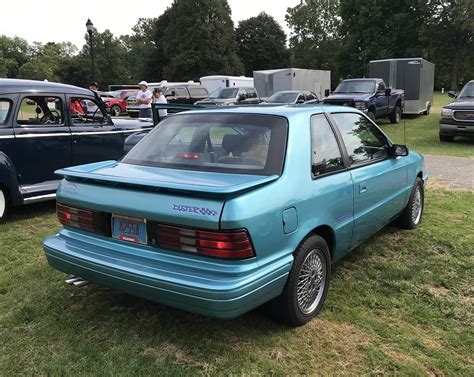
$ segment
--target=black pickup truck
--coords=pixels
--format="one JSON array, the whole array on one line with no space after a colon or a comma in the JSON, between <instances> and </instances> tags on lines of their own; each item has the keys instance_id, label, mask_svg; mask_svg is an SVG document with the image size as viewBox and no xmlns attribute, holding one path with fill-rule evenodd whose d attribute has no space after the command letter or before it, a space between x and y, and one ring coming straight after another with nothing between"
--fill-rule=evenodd
<instances>
[{"instance_id":1,"label":"black pickup truck","mask_svg":"<svg viewBox=\"0 0 474 377\"><path fill-rule=\"evenodd\" d=\"M443 107L441 114L439 135L440 141L445 142L453 141L455 136L474 137L474 80L471 80L466 84L458 95L452 91L447 94L456 100Z\"/></svg>"},{"instance_id":2,"label":"black pickup truck","mask_svg":"<svg viewBox=\"0 0 474 377\"><path fill-rule=\"evenodd\" d=\"M329 104L349 106L354 107L365 112L373 120L382 117L389 117L391 123L399 123L404 109L404 91L395 89L387 88L384 81L381 79L363 78L365 79L348 79L342 81L331 95L326 90L326 97L323 102Z\"/></svg>"},{"instance_id":3,"label":"black pickup truck","mask_svg":"<svg viewBox=\"0 0 474 377\"><path fill-rule=\"evenodd\" d=\"M112 120L107 113L105 105L97 93L78 87L55 83L26 80L0 79L0 221L4 218L9 207L46 200L54 198L60 178L53 173L58 169L74 165L78 165L105 160L118 159L123 156L124 141L127 136L138 131L151 129L154 123L135 120L116 119Z\"/></svg>"}]
</instances>

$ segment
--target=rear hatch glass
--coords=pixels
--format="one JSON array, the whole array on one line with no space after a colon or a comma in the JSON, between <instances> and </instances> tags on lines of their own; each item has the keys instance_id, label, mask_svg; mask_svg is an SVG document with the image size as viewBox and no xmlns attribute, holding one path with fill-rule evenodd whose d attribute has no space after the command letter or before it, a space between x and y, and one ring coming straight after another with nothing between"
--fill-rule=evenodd
<instances>
[{"instance_id":1,"label":"rear hatch glass","mask_svg":"<svg viewBox=\"0 0 474 377\"><path fill-rule=\"evenodd\" d=\"M140 142L122 159L121 163L168 168L216 172L262 175L281 175L285 154L288 124L286 118L271 115L226 113L202 113L200 114L182 114L173 116L163 121Z\"/></svg>"}]
</instances>

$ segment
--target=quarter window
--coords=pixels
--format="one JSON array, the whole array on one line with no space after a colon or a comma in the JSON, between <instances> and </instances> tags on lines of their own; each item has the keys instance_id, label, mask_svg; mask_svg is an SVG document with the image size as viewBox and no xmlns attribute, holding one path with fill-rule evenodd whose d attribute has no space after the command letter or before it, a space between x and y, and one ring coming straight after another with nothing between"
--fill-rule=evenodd
<instances>
[{"instance_id":1,"label":"quarter window","mask_svg":"<svg viewBox=\"0 0 474 377\"><path fill-rule=\"evenodd\" d=\"M341 133L351 164L363 163L388 157L388 146L386 138L381 131L363 116L355 113L337 113L332 115Z\"/></svg>"},{"instance_id":2,"label":"quarter window","mask_svg":"<svg viewBox=\"0 0 474 377\"><path fill-rule=\"evenodd\" d=\"M312 117L311 127L312 149L312 172L315 177L336 171L340 169L344 166L340 150L333 132L329 123L324 115L320 114Z\"/></svg>"},{"instance_id":3,"label":"quarter window","mask_svg":"<svg viewBox=\"0 0 474 377\"><path fill-rule=\"evenodd\" d=\"M41 125L62 124L64 123L62 108L62 102L59 97L39 96L29 96L22 99L17 116L17 123L21 125Z\"/></svg>"},{"instance_id":4,"label":"quarter window","mask_svg":"<svg viewBox=\"0 0 474 377\"><path fill-rule=\"evenodd\" d=\"M0 125L4 124L6 123L9 112L10 111L11 103L9 100L0 99Z\"/></svg>"}]
</instances>

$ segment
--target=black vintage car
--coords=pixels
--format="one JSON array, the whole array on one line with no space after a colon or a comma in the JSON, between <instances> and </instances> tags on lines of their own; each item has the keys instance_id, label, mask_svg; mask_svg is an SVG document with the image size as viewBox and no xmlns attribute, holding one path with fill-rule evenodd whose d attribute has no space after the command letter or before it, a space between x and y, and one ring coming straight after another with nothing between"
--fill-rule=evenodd
<instances>
[{"instance_id":1,"label":"black vintage car","mask_svg":"<svg viewBox=\"0 0 474 377\"><path fill-rule=\"evenodd\" d=\"M452 91L447 94L456 100L443 107L441 114L439 136L441 142L449 142L453 141L455 136L474 137L474 80L471 80L466 84L458 95Z\"/></svg>"},{"instance_id":2,"label":"black vintage car","mask_svg":"<svg viewBox=\"0 0 474 377\"><path fill-rule=\"evenodd\" d=\"M86 89L62 84L26 80L0 79L0 221L4 218L8 208L10 207L54 198L59 181L53 172L60 168L104 160L114 160L122 157L125 138L135 132L153 127L153 123L134 120L112 120L107 113L105 106L98 94Z\"/></svg>"}]
</instances>

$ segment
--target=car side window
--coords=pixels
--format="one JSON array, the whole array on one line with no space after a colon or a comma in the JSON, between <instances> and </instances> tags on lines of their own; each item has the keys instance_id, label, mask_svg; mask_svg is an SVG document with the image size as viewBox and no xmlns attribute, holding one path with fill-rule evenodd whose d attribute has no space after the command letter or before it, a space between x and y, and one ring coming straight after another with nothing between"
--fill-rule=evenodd
<instances>
[{"instance_id":1,"label":"car side window","mask_svg":"<svg viewBox=\"0 0 474 377\"><path fill-rule=\"evenodd\" d=\"M379 91L385 91L386 87L385 89L385 86L383 82L380 82L377 89Z\"/></svg>"},{"instance_id":2,"label":"car side window","mask_svg":"<svg viewBox=\"0 0 474 377\"><path fill-rule=\"evenodd\" d=\"M312 159L312 172L314 177L333 172L342 169L344 165L341 153L334 133L329 123L323 113L312 117L311 122Z\"/></svg>"},{"instance_id":3,"label":"car side window","mask_svg":"<svg viewBox=\"0 0 474 377\"><path fill-rule=\"evenodd\" d=\"M187 97L188 97L188 94L185 88L175 88L175 92L177 97L182 97L180 98Z\"/></svg>"},{"instance_id":4,"label":"car side window","mask_svg":"<svg viewBox=\"0 0 474 377\"><path fill-rule=\"evenodd\" d=\"M239 96L242 95L246 98L248 98L248 95L247 90L243 89L242 88L239 92Z\"/></svg>"},{"instance_id":5,"label":"car side window","mask_svg":"<svg viewBox=\"0 0 474 377\"><path fill-rule=\"evenodd\" d=\"M255 90L252 88L248 88L250 89L247 89L248 94L247 97L250 98L257 98L257 94Z\"/></svg>"},{"instance_id":6,"label":"car side window","mask_svg":"<svg viewBox=\"0 0 474 377\"><path fill-rule=\"evenodd\" d=\"M74 97L69 99L69 108L71 116L72 125L97 124L97 123L101 124L106 122L107 116L103 113L95 99L80 97Z\"/></svg>"},{"instance_id":7,"label":"car side window","mask_svg":"<svg viewBox=\"0 0 474 377\"><path fill-rule=\"evenodd\" d=\"M17 115L17 123L21 125L60 125L64 123L62 107L62 101L59 97L49 96L27 96L22 99Z\"/></svg>"},{"instance_id":8,"label":"car side window","mask_svg":"<svg viewBox=\"0 0 474 377\"><path fill-rule=\"evenodd\" d=\"M353 113L335 113L331 114L339 129L347 151L351 164L359 164L381 159L388 157L388 145L387 140L383 133L365 117L359 114Z\"/></svg>"},{"instance_id":9,"label":"car side window","mask_svg":"<svg viewBox=\"0 0 474 377\"><path fill-rule=\"evenodd\" d=\"M207 91L203 88L197 88L189 87L189 90L192 96L195 97L207 97L208 95Z\"/></svg>"},{"instance_id":10,"label":"car side window","mask_svg":"<svg viewBox=\"0 0 474 377\"><path fill-rule=\"evenodd\" d=\"M314 100L315 98L313 94L309 92L307 93L306 94L306 101Z\"/></svg>"},{"instance_id":11,"label":"car side window","mask_svg":"<svg viewBox=\"0 0 474 377\"><path fill-rule=\"evenodd\" d=\"M0 125L4 125L6 122L10 111L11 105L11 101L6 99L0 99Z\"/></svg>"}]
</instances>

